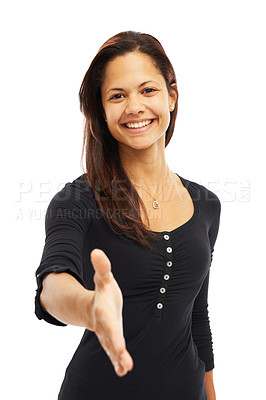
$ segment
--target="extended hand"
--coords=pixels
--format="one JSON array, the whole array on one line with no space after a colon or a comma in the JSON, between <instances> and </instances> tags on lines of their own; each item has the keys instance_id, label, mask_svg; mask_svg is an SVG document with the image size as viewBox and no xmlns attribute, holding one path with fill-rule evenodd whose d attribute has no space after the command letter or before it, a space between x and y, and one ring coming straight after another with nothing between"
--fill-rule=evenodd
<instances>
[{"instance_id":1,"label":"extended hand","mask_svg":"<svg viewBox=\"0 0 266 400\"><path fill-rule=\"evenodd\" d=\"M111 262L103 251L99 249L94 249L91 253L91 261L95 271L94 279L95 287L95 292L92 304L92 312L91 319L92 325L90 329L95 332L103 348L109 357L118 376L123 376L133 368L133 361L131 356L127 350L123 331L122 313L123 299L122 293L111 271Z\"/></svg>"}]
</instances>

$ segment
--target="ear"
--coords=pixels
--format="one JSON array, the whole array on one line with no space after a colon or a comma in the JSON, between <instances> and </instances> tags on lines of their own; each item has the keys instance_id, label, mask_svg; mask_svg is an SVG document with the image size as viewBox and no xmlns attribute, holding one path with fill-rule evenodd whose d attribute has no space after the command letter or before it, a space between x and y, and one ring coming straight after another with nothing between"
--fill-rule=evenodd
<instances>
[{"instance_id":1,"label":"ear","mask_svg":"<svg viewBox=\"0 0 266 400\"><path fill-rule=\"evenodd\" d=\"M170 109L172 112L175 107L176 107L178 99L178 90L177 85L176 83L172 83L171 86L172 90L170 90L169 95L169 103Z\"/></svg>"}]
</instances>

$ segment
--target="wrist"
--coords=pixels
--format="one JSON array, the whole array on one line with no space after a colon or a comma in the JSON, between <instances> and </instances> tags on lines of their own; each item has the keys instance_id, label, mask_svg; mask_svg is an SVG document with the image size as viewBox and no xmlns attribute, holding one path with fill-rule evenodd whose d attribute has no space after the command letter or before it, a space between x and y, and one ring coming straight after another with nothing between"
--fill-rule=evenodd
<instances>
[{"instance_id":1,"label":"wrist","mask_svg":"<svg viewBox=\"0 0 266 400\"><path fill-rule=\"evenodd\" d=\"M85 289L85 290L81 299L81 303L82 303L80 308L82 311L82 324L85 328L89 330L93 330L93 325L94 327L93 320L93 315L92 308L93 310L94 297L95 291Z\"/></svg>"},{"instance_id":2,"label":"wrist","mask_svg":"<svg viewBox=\"0 0 266 400\"><path fill-rule=\"evenodd\" d=\"M208 400L216 400L216 395L214 386L213 375L213 370L209 371L206 371L205 374L204 380L205 388Z\"/></svg>"}]
</instances>

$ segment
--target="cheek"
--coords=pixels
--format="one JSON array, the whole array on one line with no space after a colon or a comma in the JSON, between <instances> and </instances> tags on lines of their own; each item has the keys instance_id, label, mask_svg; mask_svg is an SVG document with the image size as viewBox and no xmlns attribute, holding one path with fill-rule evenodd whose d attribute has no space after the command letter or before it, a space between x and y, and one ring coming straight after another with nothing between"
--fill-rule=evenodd
<instances>
[{"instance_id":1,"label":"cheek","mask_svg":"<svg viewBox=\"0 0 266 400\"><path fill-rule=\"evenodd\" d=\"M120 119L121 119L121 115L122 115L118 108L120 107L108 107L105 111L107 122L106 122L110 133L116 140L118 139L120 135L119 130L118 128Z\"/></svg>"},{"instance_id":2,"label":"cheek","mask_svg":"<svg viewBox=\"0 0 266 400\"><path fill-rule=\"evenodd\" d=\"M164 116L162 124L162 128L165 133L168 128L170 124L170 116L169 112L166 112L164 115Z\"/></svg>"},{"instance_id":3,"label":"cheek","mask_svg":"<svg viewBox=\"0 0 266 400\"><path fill-rule=\"evenodd\" d=\"M155 112L163 118L165 118L167 113L169 112L169 105L168 96L164 94L160 95L162 96L154 96L151 100L149 107L153 109L154 113Z\"/></svg>"},{"instance_id":4,"label":"cheek","mask_svg":"<svg viewBox=\"0 0 266 400\"><path fill-rule=\"evenodd\" d=\"M106 108L105 112L107 121L108 121L108 124L113 125L118 123L121 117L122 113L122 112L119 107L115 106L117 107L110 107Z\"/></svg>"},{"instance_id":5,"label":"cheek","mask_svg":"<svg viewBox=\"0 0 266 400\"><path fill-rule=\"evenodd\" d=\"M156 113L161 121L164 125L170 123L170 114L168 106L167 99L165 100L167 101L158 101L154 102L152 109L154 113Z\"/></svg>"},{"instance_id":6,"label":"cheek","mask_svg":"<svg viewBox=\"0 0 266 400\"><path fill-rule=\"evenodd\" d=\"M159 118L161 122L161 127L164 132L166 131L169 126L170 122L170 115L168 99L166 96L164 99L156 104L156 110L159 116Z\"/></svg>"}]
</instances>

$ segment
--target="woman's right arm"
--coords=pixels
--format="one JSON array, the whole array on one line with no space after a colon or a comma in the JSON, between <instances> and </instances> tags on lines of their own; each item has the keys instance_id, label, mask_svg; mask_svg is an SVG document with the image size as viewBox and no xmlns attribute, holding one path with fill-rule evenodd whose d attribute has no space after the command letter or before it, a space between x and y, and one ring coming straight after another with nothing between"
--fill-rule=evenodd
<instances>
[{"instance_id":1,"label":"woman's right arm","mask_svg":"<svg viewBox=\"0 0 266 400\"><path fill-rule=\"evenodd\" d=\"M43 279L43 287L40 296L41 305L50 314L63 323L84 327L94 332L97 336L98 340L110 359L118 376L123 376L133 368L133 360L126 348L126 344L123 332L122 310L123 304L123 298L121 290L111 271L111 262L103 251L99 249L94 249L91 253L91 261L95 272L94 276L95 290L88 290L81 285L72 275L64 272L47 274Z\"/></svg>"},{"instance_id":2,"label":"woman's right arm","mask_svg":"<svg viewBox=\"0 0 266 400\"><path fill-rule=\"evenodd\" d=\"M72 275L63 272L61 273L48 273L43 279L43 287L40 296L40 301L42 306L47 312L60 321L67 324L84 327L88 329L92 330L91 315L92 303L94 295L94 291L85 289Z\"/></svg>"}]
</instances>

